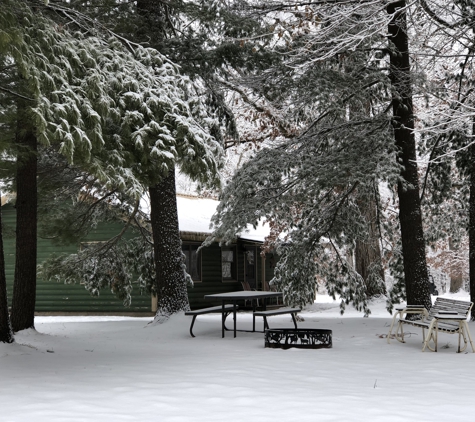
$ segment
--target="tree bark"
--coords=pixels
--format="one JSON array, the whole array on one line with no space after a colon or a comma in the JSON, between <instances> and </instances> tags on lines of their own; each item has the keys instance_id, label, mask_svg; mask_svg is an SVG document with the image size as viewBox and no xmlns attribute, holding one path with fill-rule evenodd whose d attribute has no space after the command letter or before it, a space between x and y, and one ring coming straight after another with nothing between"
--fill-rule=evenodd
<instances>
[{"instance_id":1,"label":"tree bark","mask_svg":"<svg viewBox=\"0 0 475 422\"><path fill-rule=\"evenodd\" d=\"M176 198L175 169L169 169L169 174L158 184L149 188L151 211L151 222L154 247L154 257L156 274L157 310L155 321L160 322L167 319L171 314L190 309L186 284L185 272L179 230ZM167 36L167 32L173 30L170 20L168 3L154 0L137 0L137 12L144 17L142 30L135 35L142 41L148 39L152 46L160 50L159 46L161 41Z\"/></svg>"},{"instance_id":2,"label":"tree bark","mask_svg":"<svg viewBox=\"0 0 475 422\"><path fill-rule=\"evenodd\" d=\"M449 289L450 293L455 293L459 291L463 286L463 268L461 262L457 260L453 260L450 266L450 287ZM456 253L456 249L454 245L451 237L449 237L448 242L449 246L449 250ZM470 203L470 198L469 201Z\"/></svg>"},{"instance_id":3,"label":"tree bark","mask_svg":"<svg viewBox=\"0 0 475 422\"><path fill-rule=\"evenodd\" d=\"M9 314L8 307L7 291L6 282L5 268L4 253L3 244L2 229L1 206L0 207L0 342L9 343L14 342L14 338Z\"/></svg>"},{"instance_id":4,"label":"tree bark","mask_svg":"<svg viewBox=\"0 0 475 422\"><path fill-rule=\"evenodd\" d=\"M414 122L408 39L406 28L406 17L405 8L406 4L403 0L396 3L391 3L387 8L388 14L394 14L388 26L390 46L390 74L392 89L393 120L395 143L399 150L398 161L403 167L401 174L403 181L398 181L399 217L400 221L407 303L423 305L428 309L432 306L431 302L425 251L419 190L418 172L416 158L416 146L414 134Z\"/></svg>"},{"instance_id":5,"label":"tree bark","mask_svg":"<svg viewBox=\"0 0 475 422\"><path fill-rule=\"evenodd\" d=\"M151 211L151 222L154 247L154 258L156 274L156 286L158 307L155 321L161 322L167 319L172 314L190 309L186 284L185 272L179 232L175 182L175 172L172 168L166 177L158 184L149 188Z\"/></svg>"},{"instance_id":6,"label":"tree bark","mask_svg":"<svg viewBox=\"0 0 475 422\"><path fill-rule=\"evenodd\" d=\"M28 118L20 111L18 120L17 137L16 142L18 150L16 185L17 196L16 203L17 218L16 225L16 254L14 284L12 303L11 321L14 332L34 327L34 316L36 296L37 235L37 140L33 130L28 123Z\"/></svg>"},{"instance_id":7,"label":"tree bark","mask_svg":"<svg viewBox=\"0 0 475 422\"><path fill-rule=\"evenodd\" d=\"M469 181L470 185L469 192L469 226L468 230L469 236L469 278L470 298L471 302L475 302L475 145L471 145L469 148L470 162L470 166ZM475 309L472 308L471 313L471 321L475 320ZM472 124L472 134L475 134L475 119Z\"/></svg>"},{"instance_id":8,"label":"tree bark","mask_svg":"<svg viewBox=\"0 0 475 422\"><path fill-rule=\"evenodd\" d=\"M357 240L355 248L355 269L362 277L365 281L366 291L366 295L368 298L387 293L383 282L379 284L377 279L384 281L384 270L382 265L381 250L379 243L378 229L377 224L377 209L375 195L371 193L364 197L367 199L366 201L360 200L357 205L361 212L366 218L368 229L368 239L364 240Z\"/></svg>"}]
</instances>

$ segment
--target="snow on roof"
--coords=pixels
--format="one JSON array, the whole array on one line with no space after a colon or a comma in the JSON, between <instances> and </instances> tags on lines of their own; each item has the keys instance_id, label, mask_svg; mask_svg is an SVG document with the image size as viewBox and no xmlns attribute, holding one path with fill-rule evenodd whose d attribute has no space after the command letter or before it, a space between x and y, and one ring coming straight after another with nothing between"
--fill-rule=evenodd
<instances>
[{"instance_id":1,"label":"snow on roof","mask_svg":"<svg viewBox=\"0 0 475 422\"><path fill-rule=\"evenodd\" d=\"M177 201L179 225L180 232L193 232L211 234L210 224L211 218L216 211L219 201L211 199L188 196L177 195ZM251 226L244 232L239 235L240 238L253 241L263 242L265 238L269 233L269 228L267 224L263 224L255 229Z\"/></svg>"},{"instance_id":2,"label":"snow on roof","mask_svg":"<svg viewBox=\"0 0 475 422\"><path fill-rule=\"evenodd\" d=\"M211 218L214 213L219 202L215 200L195 197L186 196L186 197L177 195L177 201L179 225L180 231L204 233L211 234L210 224Z\"/></svg>"}]
</instances>

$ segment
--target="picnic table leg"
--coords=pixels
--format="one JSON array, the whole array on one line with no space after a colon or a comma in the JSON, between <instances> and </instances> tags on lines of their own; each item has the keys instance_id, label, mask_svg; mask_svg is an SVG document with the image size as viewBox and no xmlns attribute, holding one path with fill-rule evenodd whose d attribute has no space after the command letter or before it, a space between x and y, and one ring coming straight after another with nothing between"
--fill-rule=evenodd
<instances>
[{"instance_id":1,"label":"picnic table leg","mask_svg":"<svg viewBox=\"0 0 475 422\"><path fill-rule=\"evenodd\" d=\"M234 327L234 338L236 338L237 327L236 316L237 302L235 299L233 302L233 309Z\"/></svg>"},{"instance_id":2,"label":"picnic table leg","mask_svg":"<svg viewBox=\"0 0 475 422\"><path fill-rule=\"evenodd\" d=\"M223 299L222 304L222 337L223 339L225 336L225 318L226 320L225 313L225 302Z\"/></svg>"},{"instance_id":3,"label":"picnic table leg","mask_svg":"<svg viewBox=\"0 0 475 422\"><path fill-rule=\"evenodd\" d=\"M297 325L297 321L296 318L295 313L291 313L291 316L296 330L297 329L298 329Z\"/></svg>"},{"instance_id":4,"label":"picnic table leg","mask_svg":"<svg viewBox=\"0 0 475 422\"><path fill-rule=\"evenodd\" d=\"M190 327L190 333L192 337L195 337L195 334L194 336L192 329L193 331L193 328L197 315L193 315L192 321Z\"/></svg>"}]
</instances>

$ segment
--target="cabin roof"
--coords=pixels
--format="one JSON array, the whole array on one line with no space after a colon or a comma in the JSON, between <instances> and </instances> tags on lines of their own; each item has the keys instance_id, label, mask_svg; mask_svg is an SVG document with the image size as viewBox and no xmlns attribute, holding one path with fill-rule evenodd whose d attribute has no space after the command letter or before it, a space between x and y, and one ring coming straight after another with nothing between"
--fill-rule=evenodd
<instances>
[{"instance_id":1,"label":"cabin roof","mask_svg":"<svg viewBox=\"0 0 475 422\"><path fill-rule=\"evenodd\" d=\"M210 222L213 215L216 211L219 201L213 199L196 197L185 195L177 195L177 200L179 227L181 233L196 233L202 235L209 235L213 232L210 228ZM261 224L255 230L250 224L246 231L239 234L238 238L262 243L269 234L269 226Z\"/></svg>"}]
</instances>

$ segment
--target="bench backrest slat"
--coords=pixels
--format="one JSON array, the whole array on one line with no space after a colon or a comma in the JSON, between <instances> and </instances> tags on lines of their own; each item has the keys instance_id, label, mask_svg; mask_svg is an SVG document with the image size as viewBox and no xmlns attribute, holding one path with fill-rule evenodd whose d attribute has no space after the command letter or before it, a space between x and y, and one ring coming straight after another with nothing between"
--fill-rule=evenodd
<instances>
[{"instance_id":1,"label":"bench backrest slat","mask_svg":"<svg viewBox=\"0 0 475 422\"><path fill-rule=\"evenodd\" d=\"M441 311L448 311L457 312L457 314L462 315L467 317L472 307L473 303L469 302L456 300L443 298L438 297L430 310L428 319L431 320L435 314L437 314Z\"/></svg>"}]
</instances>

